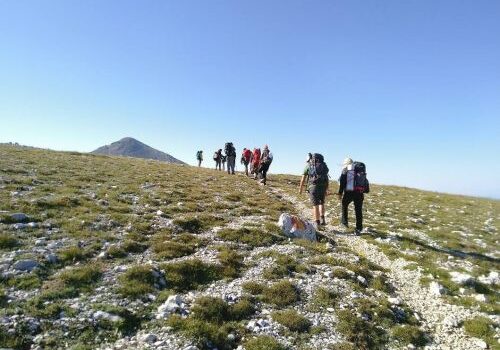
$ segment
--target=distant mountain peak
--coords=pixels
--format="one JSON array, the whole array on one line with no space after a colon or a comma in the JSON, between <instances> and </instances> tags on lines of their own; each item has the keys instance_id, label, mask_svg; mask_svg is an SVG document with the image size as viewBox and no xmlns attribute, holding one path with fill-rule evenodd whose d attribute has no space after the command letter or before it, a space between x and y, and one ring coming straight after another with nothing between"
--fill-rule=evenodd
<instances>
[{"instance_id":1,"label":"distant mountain peak","mask_svg":"<svg viewBox=\"0 0 500 350\"><path fill-rule=\"evenodd\" d=\"M93 154L116 156L122 156L156 160L178 164L185 164L185 163L164 152L155 149L131 137L125 137L108 145L103 146L91 152Z\"/></svg>"}]
</instances>

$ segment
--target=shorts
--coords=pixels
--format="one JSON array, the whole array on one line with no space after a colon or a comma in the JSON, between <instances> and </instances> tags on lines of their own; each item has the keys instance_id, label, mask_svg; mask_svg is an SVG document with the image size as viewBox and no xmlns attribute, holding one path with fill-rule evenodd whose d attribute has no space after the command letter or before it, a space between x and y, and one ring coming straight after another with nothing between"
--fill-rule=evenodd
<instances>
[{"instance_id":1,"label":"shorts","mask_svg":"<svg viewBox=\"0 0 500 350\"><path fill-rule=\"evenodd\" d=\"M326 191L327 190L326 186L312 186L309 188L309 192L311 203L315 206L320 205L324 205L325 201Z\"/></svg>"}]
</instances>

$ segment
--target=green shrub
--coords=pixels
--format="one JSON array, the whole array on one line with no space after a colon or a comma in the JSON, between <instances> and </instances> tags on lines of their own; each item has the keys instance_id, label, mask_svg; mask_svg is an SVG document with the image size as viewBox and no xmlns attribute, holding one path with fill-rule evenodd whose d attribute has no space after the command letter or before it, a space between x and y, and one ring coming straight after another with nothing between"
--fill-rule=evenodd
<instances>
[{"instance_id":1,"label":"green shrub","mask_svg":"<svg viewBox=\"0 0 500 350\"><path fill-rule=\"evenodd\" d=\"M475 317L475 318L464 321L463 326L466 333L471 336L480 338L485 339L494 335L493 324L491 320L485 317Z\"/></svg>"},{"instance_id":2,"label":"green shrub","mask_svg":"<svg viewBox=\"0 0 500 350\"><path fill-rule=\"evenodd\" d=\"M423 331L421 331L418 327L409 325L403 325L392 328L392 337L396 340L405 345L412 344L418 346L423 346L427 344L427 339Z\"/></svg>"},{"instance_id":3,"label":"green shrub","mask_svg":"<svg viewBox=\"0 0 500 350\"><path fill-rule=\"evenodd\" d=\"M143 244L130 239L128 239L123 242L122 247L126 252L131 253L141 253L145 251L148 247L146 244Z\"/></svg>"},{"instance_id":4,"label":"green shrub","mask_svg":"<svg viewBox=\"0 0 500 350\"><path fill-rule=\"evenodd\" d=\"M226 321L230 319L229 305L225 301L220 298L210 297L200 297L196 299L195 303L191 309L193 318L214 323L221 324Z\"/></svg>"},{"instance_id":5,"label":"green shrub","mask_svg":"<svg viewBox=\"0 0 500 350\"><path fill-rule=\"evenodd\" d=\"M61 249L58 253L58 257L61 262L66 263L81 261L83 261L87 259L87 257L85 251L81 248L77 246L73 246L67 248Z\"/></svg>"},{"instance_id":6,"label":"green shrub","mask_svg":"<svg viewBox=\"0 0 500 350\"><path fill-rule=\"evenodd\" d=\"M265 232L259 229L253 228L247 228L243 228L235 229L224 229L218 232L218 237L223 240L230 241L247 244L252 247L268 246L283 240L284 238L276 235Z\"/></svg>"},{"instance_id":7,"label":"green shrub","mask_svg":"<svg viewBox=\"0 0 500 350\"><path fill-rule=\"evenodd\" d=\"M151 266L144 266L138 265L130 268L122 275L119 278L120 286L118 290L119 293L126 297L137 298L143 297L148 294L154 291L154 284L155 280L153 272Z\"/></svg>"},{"instance_id":8,"label":"green shrub","mask_svg":"<svg viewBox=\"0 0 500 350\"><path fill-rule=\"evenodd\" d=\"M0 249L10 249L15 247L19 245L19 243L17 239L12 235L7 233L0 233Z\"/></svg>"},{"instance_id":9,"label":"green shrub","mask_svg":"<svg viewBox=\"0 0 500 350\"><path fill-rule=\"evenodd\" d=\"M248 293L255 296L262 294L266 287L262 284L255 282L250 281L242 284L242 288L244 292Z\"/></svg>"},{"instance_id":10,"label":"green shrub","mask_svg":"<svg viewBox=\"0 0 500 350\"><path fill-rule=\"evenodd\" d=\"M296 287L288 281L280 281L267 288L263 292L263 301L267 303L272 304L278 307L284 307L292 304L299 300L299 294Z\"/></svg>"},{"instance_id":11,"label":"green shrub","mask_svg":"<svg viewBox=\"0 0 500 350\"><path fill-rule=\"evenodd\" d=\"M154 238L152 248L155 253L158 259L169 259L176 258L184 256L189 255L195 252L197 247L200 245L201 241L193 235L189 234L183 234L178 236L165 235L161 235Z\"/></svg>"},{"instance_id":12,"label":"green shrub","mask_svg":"<svg viewBox=\"0 0 500 350\"><path fill-rule=\"evenodd\" d=\"M384 331L375 327L370 323L359 318L351 311L347 310L340 310L337 314L338 320L337 329L348 341L353 343L358 349L365 350L377 348L383 348L383 346L387 341L387 337Z\"/></svg>"},{"instance_id":13,"label":"green shrub","mask_svg":"<svg viewBox=\"0 0 500 350\"><path fill-rule=\"evenodd\" d=\"M290 309L289 310L279 311L272 313L272 318L277 322L288 328L290 331L297 332L308 332L311 326L311 322L308 319L301 315L294 310Z\"/></svg>"},{"instance_id":14,"label":"green shrub","mask_svg":"<svg viewBox=\"0 0 500 350\"><path fill-rule=\"evenodd\" d=\"M313 309L318 311L322 308L335 307L339 300L339 295L333 291L322 287L318 287L315 291L311 300L311 302Z\"/></svg>"},{"instance_id":15,"label":"green shrub","mask_svg":"<svg viewBox=\"0 0 500 350\"><path fill-rule=\"evenodd\" d=\"M16 289L27 290L31 290L36 289L41 287L42 283L42 282L39 276L35 274L27 274L25 275L21 275L7 280L7 285L10 286L18 288Z\"/></svg>"},{"instance_id":16,"label":"green shrub","mask_svg":"<svg viewBox=\"0 0 500 350\"><path fill-rule=\"evenodd\" d=\"M243 262L244 258L243 255L232 249L226 248L228 247L224 247L219 250L218 258L222 266L222 273L224 277L231 278L237 278L240 274L244 266Z\"/></svg>"},{"instance_id":17,"label":"green shrub","mask_svg":"<svg viewBox=\"0 0 500 350\"><path fill-rule=\"evenodd\" d=\"M102 266L93 264L80 267L77 267L65 270L59 275L59 279L64 282L66 286L75 288L79 290L86 289L98 281L98 280L102 275Z\"/></svg>"},{"instance_id":18,"label":"green shrub","mask_svg":"<svg viewBox=\"0 0 500 350\"><path fill-rule=\"evenodd\" d=\"M247 319L254 314L256 310L255 305L251 299L247 298L243 298L236 302L235 304L231 305L230 310L231 319L235 321L239 321L242 320Z\"/></svg>"},{"instance_id":19,"label":"green shrub","mask_svg":"<svg viewBox=\"0 0 500 350\"><path fill-rule=\"evenodd\" d=\"M260 336L251 338L244 343L245 350L286 350L285 346L281 345L276 339L270 336Z\"/></svg>"},{"instance_id":20,"label":"green shrub","mask_svg":"<svg viewBox=\"0 0 500 350\"><path fill-rule=\"evenodd\" d=\"M140 327L142 318L138 315L123 307L113 305L103 304L97 304L93 306L94 310L99 310L110 313L110 314L119 316L123 319L117 322L113 322L101 319L98 323L99 327L102 328L112 330L118 330L122 336L132 335Z\"/></svg>"},{"instance_id":21,"label":"green shrub","mask_svg":"<svg viewBox=\"0 0 500 350\"><path fill-rule=\"evenodd\" d=\"M110 258L122 258L127 256L127 252L121 247L117 245L113 245L108 248L107 252Z\"/></svg>"},{"instance_id":22,"label":"green shrub","mask_svg":"<svg viewBox=\"0 0 500 350\"><path fill-rule=\"evenodd\" d=\"M287 255L279 254L275 259L274 264L270 267L264 270L263 277L267 279L281 279L288 276L292 275L293 273L297 271L299 265L295 259Z\"/></svg>"},{"instance_id":23,"label":"green shrub","mask_svg":"<svg viewBox=\"0 0 500 350\"><path fill-rule=\"evenodd\" d=\"M388 293L392 292L393 289L388 282L386 277L382 275L380 275L375 277L371 280L369 284L371 288Z\"/></svg>"},{"instance_id":24,"label":"green shrub","mask_svg":"<svg viewBox=\"0 0 500 350\"><path fill-rule=\"evenodd\" d=\"M215 265L207 264L198 259L192 259L176 263L170 264L163 264L161 268L165 270L165 275L169 288L179 291L186 291L194 289L200 286L208 284L222 277L219 266Z\"/></svg>"}]
</instances>

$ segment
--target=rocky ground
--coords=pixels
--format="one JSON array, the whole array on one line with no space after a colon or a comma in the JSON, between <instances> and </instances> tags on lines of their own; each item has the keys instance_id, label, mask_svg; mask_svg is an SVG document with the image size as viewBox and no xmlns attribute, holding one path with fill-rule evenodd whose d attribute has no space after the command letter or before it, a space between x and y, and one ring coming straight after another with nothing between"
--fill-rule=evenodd
<instances>
[{"instance_id":1,"label":"rocky ground","mask_svg":"<svg viewBox=\"0 0 500 350\"><path fill-rule=\"evenodd\" d=\"M499 349L498 262L498 227L500 212L499 202L376 185L365 202L367 232L359 238L338 225L338 204L333 198L328 202L330 224L323 233L335 241L312 242L285 238L276 224L282 211L308 216L307 198L297 195L298 176L272 176L268 187L261 186L241 175L231 176L209 170L145 161L0 146L0 305L0 347L23 349L150 349L413 349Z\"/></svg>"}]
</instances>

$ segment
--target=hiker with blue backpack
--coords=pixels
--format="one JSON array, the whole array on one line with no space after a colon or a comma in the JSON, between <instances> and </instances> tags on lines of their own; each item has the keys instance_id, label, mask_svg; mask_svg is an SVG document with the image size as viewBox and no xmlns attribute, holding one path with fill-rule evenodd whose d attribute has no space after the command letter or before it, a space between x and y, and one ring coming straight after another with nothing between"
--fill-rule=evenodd
<instances>
[{"instance_id":1,"label":"hiker with blue backpack","mask_svg":"<svg viewBox=\"0 0 500 350\"><path fill-rule=\"evenodd\" d=\"M320 230L322 226L326 225L325 214L325 197L326 197L329 185L329 170L327 165L324 161L324 157L318 153L309 154L309 158L300 183L299 194L302 194L306 181L308 182L308 186L307 190L309 194L311 202L313 206L313 216L315 220L315 226L317 230Z\"/></svg>"},{"instance_id":2,"label":"hiker with blue backpack","mask_svg":"<svg viewBox=\"0 0 500 350\"><path fill-rule=\"evenodd\" d=\"M342 211L341 224L348 228L348 207L351 202L354 202L356 225L355 234L360 235L363 229L363 215L362 210L365 193L369 193L369 183L366 174L366 167L364 163L360 162L355 162L350 158L346 158L343 163L343 167L341 175L339 179L339 189L337 195L342 201Z\"/></svg>"}]
</instances>

